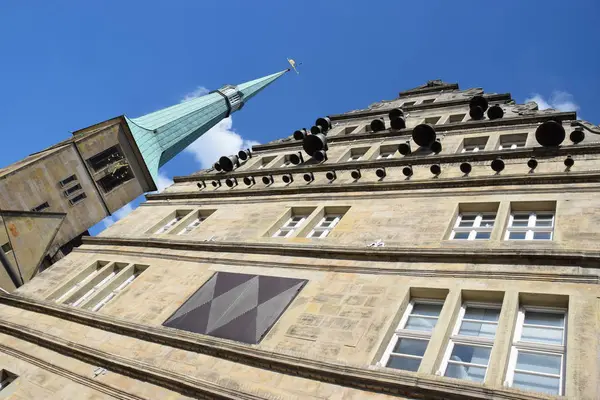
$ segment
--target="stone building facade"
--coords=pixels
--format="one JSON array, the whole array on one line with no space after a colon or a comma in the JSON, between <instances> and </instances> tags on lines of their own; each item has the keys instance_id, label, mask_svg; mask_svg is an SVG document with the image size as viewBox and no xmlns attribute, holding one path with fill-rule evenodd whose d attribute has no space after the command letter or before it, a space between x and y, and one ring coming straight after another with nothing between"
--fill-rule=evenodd
<instances>
[{"instance_id":1,"label":"stone building facade","mask_svg":"<svg viewBox=\"0 0 600 400\"><path fill-rule=\"evenodd\" d=\"M599 387L599 323L600 161L600 130L569 112L539 110L534 103L516 104L509 94L484 93L482 89L460 90L457 85L434 81L367 108L319 119L309 135L301 129L289 138L254 147L251 157L230 172L210 170L179 178L164 192L147 196L147 202L97 237L85 238L82 246L15 292L0 296L0 399L181 399L185 398L252 399L543 399L547 398L598 399Z\"/></svg>"},{"instance_id":2,"label":"stone building facade","mask_svg":"<svg viewBox=\"0 0 600 400\"><path fill-rule=\"evenodd\" d=\"M11 291L32 279L41 270L48 267L81 244L81 237L89 236L88 229L143 194L157 189L158 169L224 118L239 110L246 102L287 72L280 72L236 85L228 85L199 97L135 118L122 115L74 132L72 137L0 169L0 291Z\"/></svg>"}]
</instances>

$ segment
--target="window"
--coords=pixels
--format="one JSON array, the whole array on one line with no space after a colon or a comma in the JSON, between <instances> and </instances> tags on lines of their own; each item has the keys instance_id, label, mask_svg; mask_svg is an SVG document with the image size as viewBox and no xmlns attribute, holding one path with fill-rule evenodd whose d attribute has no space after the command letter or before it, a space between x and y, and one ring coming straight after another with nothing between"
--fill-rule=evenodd
<instances>
[{"instance_id":1,"label":"window","mask_svg":"<svg viewBox=\"0 0 600 400\"><path fill-rule=\"evenodd\" d=\"M511 135L501 135L498 150L505 150L521 148L525 147L526 142L527 138L527 134L513 134Z\"/></svg>"},{"instance_id":2,"label":"window","mask_svg":"<svg viewBox=\"0 0 600 400\"><path fill-rule=\"evenodd\" d=\"M186 235L188 234L198 227L198 226L207 218L203 216L199 216L191 222L177 234L180 235Z\"/></svg>"},{"instance_id":3,"label":"window","mask_svg":"<svg viewBox=\"0 0 600 400\"><path fill-rule=\"evenodd\" d=\"M35 207L30 211L39 212L40 212L50 207L48 202L45 202Z\"/></svg>"},{"instance_id":4,"label":"window","mask_svg":"<svg viewBox=\"0 0 600 400\"><path fill-rule=\"evenodd\" d=\"M480 382L484 381L497 328L501 308L501 304L471 303L465 303L461 308L458 319L443 360L440 371L443 376Z\"/></svg>"},{"instance_id":5,"label":"window","mask_svg":"<svg viewBox=\"0 0 600 400\"><path fill-rule=\"evenodd\" d=\"M392 158L395 152L395 151L386 150L381 152L380 153L376 159L387 159Z\"/></svg>"},{"instance_id":6,"label":"window","mask_svg":"<svg viewBox=\"0 0 600 400\"><path fill-rule=\"evenodd\" d=\"M100 309L115 297L133 282L148 266L116 262L98 262L83 271L49 297L57 302L75 307L80 307L96 311Z\"/></svg>"},{"instance_id":7,"label":"window","mask_svg":"<svg viewBox=\"0 0 600 400\"><path fill-rule=\"evenodd\" d=\"M426 99L421 102L422 104L426 104L433 103L435 100L435 98L431 99Z\"/></svg>"},{"instance_id":8,"label":"window","mask_svg":"<svg viewBox=\"0 0 600 400\"><path fill-rule=\"evenodd\" d=\"M74 193L82 189L82 186L79 184L77 184L73 186L64 191L64 195L68 197L69 196Z\"/></svg>"},{"instance_id":9,"label":"window","mask_svg":"<svg viewBox=\"0 0 600 400\"><path fill-rule=\"evenodd\" d=\"M258 344L267 334L269 330L302 289L307 281L302 279L223 272L217 272L202 286L172 315L162 325L167 327L184 330L189 332L227 339L249 344Z\"/></svg>"},{"instance_id":10,"label":"window","mask_svg":"<svg viewBox=\"0 0 600 400\"><path fill-rule=\"evenodd\" d=\"M344 127L341 133L344 134L350 134L356 130L357 126L347 126L349 127Z\"/></svg>"},{"instance_id":11,"label":"window","mask_svg":"<svg viewBox=\"0 0 600 400\"><path fill-rule=\"evenodd\" d=\"M283 157L282 164L281 163L280 167L287 167L291 165L292 165L289 154Z\"/></svg>"},{"instance_id":12,"label":"window","mask_svg":"<svg viewBox=\"0 0 600 400\"><path fill-rule=\"evenodd\" d=\"M411 101L403 103L402 107L411 106L415 104L415 101Z\"/></svg>"},{"instance_id":13,"label":"window","mask_svg":"<svg viewBox=\"0 0 600 400\"><path fill-rule=\"evenodd\" d=\"M565 362L564 358L566 345L566 310L541 307L523 307L519 311L507 374L506 385L520 389L557 395L563 394L564 366Z\"/></svg>"},{"instance_id":14,"label":"window","mask_svg":"<svg viewBox=\"0 0 600 400\"><path fill-rule=\"evenodd\" d=\"M11 252L12 251L12 247L10 243L11 242L5 242L1 247L2 251L5 253Z\"/></svg>"},{"instance_id":15,"label":"window","mask_svg":"<svg viewBox=\"0 0 600 400\"><path fill-rule=\"evenodd\" d=\"M465 138L463 141L463 145L460 153L471 152L476 152L484 150L487 143L488 137Z\"/></svg>"},{"instance_id":16,"label":"window","mask_svg":"<svg viewBox=\"0 0 600 400\"><path fill-rule=\"evenodd\" d=\"M72 175L59 182L59 185L62 187L66 186L68 184L77 180L77 179L76 175Z\"/></svg>"},{"instance_id":17,"label":"window","mask_svg":"<svg viewBox=\"0 0 600 400\"><path fill-rule=\"evenodd\" d=\"M96 182L101 186L105 193L107 193L126 182L134 178L133 173L129 166L125 165L118 168L113 172L105 176Z\"/></svg>"},{"instance_id":18,"label":"window","mask_svg":"<svg viewBox=\"0 0 600 400\"><path fill-rule=\"evenodd\" d=\"M515 212L511 213L505 236L505 240L553 240L554 212L542 211L540 212Z\"/></svg>"},{"instance_id":19,"label":"window","mask_svg":"<svg viewBox=\"0 0 600 400\"><path fill-rule=\"evenodd\" d=\"M273 236L274 237L290 237L295 231L306 219L308 215L294 215L277 230Z\"/></svg>"},{"instance_id":20,"label":"window","mask_svg":"<svg viewBox=\"0 0 600 400\"><path fill-rule=\"evenodd\" d=\"M181 220L183 219L184 215L179 214L177 215L176 215L157 230L153 233L158 234L162 234L168 231L173 227Z\"/></svg>"},{"instance_id":21,"label":"window","mask_svg":"<svg viewBox=\"0 0 600 400\"><path fill-rule=\"evenodd\" d=\"M6 370L2 369L1 371L0 369L0 391L1 391L18 378L18 376Z\"/></svg>"},{"instance_id":22,"label":"window","mask_svg":"<svg viewBox=\"0 0 600 400\"><path fill-rule=\"evenodd\" d=\"M270 156L268 157L262 157L259 163L258 168L258 169L262 169L267 167L275 158L275 156Z\"/></svg>"},{"instance_id":23,"label":"window","mask_svg":"<svg viewBox=\"0 0 600 400\"><path fill-rule=\"evenodd\" d=\"M78 195L68 200L71 205L74 205L80 202L86 198L87 197L85 193L82 193Z\"/></svg>"},{"instance_id":24,"label":"window","mask_svg":"<svg viewBox=\"0 0 600 400\"><path fill-rule=\"evenodd\" d=\"M351 162L354 161L358 161L362 159L362 158L366 153L368 149L369 148L358 148L356 149L351 149L349 154L348 157L347 161Z\"/></svg>"},{"instance_id":25,"label":"window","mask_svg":"<svg viewBox=\"0 0 600 400\"><path fill-rule=\"evenodd\" d=\"M124 158L118 146L114 146L107 149L98 154L93 156L87 160L90 165L94 171L98 171L109 165L118 161Z\"/></svg>"},{"instance_id":26,"label":"window","mask_svg":"<svg viewBox=\"0 0 600 400\"><path fill-rule=\"evenodd\" d=\"M490 239L493 228L496 215L495 213L463 213L458 215L450 237L451 240L475 240Z\"/></svg>"},{"instance_id":27,"label":"window","mask_svg":"<svg viewBox=\"0 0 600 400\"><path fill-rule=\"evenodd\" d=\"M436 325L443 305L443 301L431 300L423 300L417 299L410 302L396 330L392 339L381 360L380 364L390 368L412 371L417 372L433 331Z\"/></svg>"},{"instance_id":28,"label":"window","mask_svg":"<svg viewBox=\"0 0 600 400\"><path fill-rule=\"evenodd\" d=\"M455 123L462 122L466 114L456 114L454 115L450 115L448 119L448 123Z\"/></svg>"},{"instance_id":29,"label":"window","mask_svg":"<svg viewBox=\"0 0 600 400\"><path fill-rule=\"evenodd\" d=\"M319 222L309 233L307 236L309 238L323 238L329 235L331 231L339 222L343 215L339 214L326 214Z\"/></svg>"},{"instance_id":30,"label":"window","mask_svg":"<svg viewBox=\"0 0 600 400\"><path fill-rule=\"evenodd\" d=\"M125 281L118 285L115 289L111 291L95 305L90 310L96 312L109 302L128 286L141 274L142 270L136 269L131 276L126 279Z\"/></svg>"},{"instance_id":31,"label":"window","mask_svg":"<svg viewBox=\"0 0 600 400\"><path fill-rule=\"evenodd\" d=\"M428 117L424 119L424 123L434 125L439 121L441 117L440 116L437 116L433 117Z\"/></svg>"}]
</instances>

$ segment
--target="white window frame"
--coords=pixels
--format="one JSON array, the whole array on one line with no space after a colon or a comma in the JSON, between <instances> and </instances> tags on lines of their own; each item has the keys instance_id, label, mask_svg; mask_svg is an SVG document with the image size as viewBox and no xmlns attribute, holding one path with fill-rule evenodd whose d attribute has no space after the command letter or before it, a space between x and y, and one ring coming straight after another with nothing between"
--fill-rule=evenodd
<instances>
[{"instance_id":1,"label":"white window frame","mask_svg":"<svg viewBox=\"0 0 600 400\"><path fill-rule=\"evenodd\" d=\"M178 235L186 235L195 230L205 219L206 221L206 217L200 215L192 221L187 225L180 231L179 231Z\"/></svg>"},{"instance_id":2,"label":"white window frame","mask_svg":"<svg viewBox=\"0 0 600 400\"><path fill-rule=\"evenodd\" d=\"M156 230L154 234L162 234L166 232L170 229L172 228L180 221L185 217L183 216L175 216L174 218L170 220L160 228Z\"/></svg>"},{"instance_id":3,"label":"white window frame","mask_svg":"<svg viewBox=\"0 0 600 400\"><path fill-rule=\"evenodd\" d=\"M309 238L323 238L327 237L334 228L339 222L343 215L341 214L326 214L315 226L309 233L306 237ZM321 226L326 220L328 218L333 218L334 218L332 222L326 227ZM318 236L316 235L318 232Z\"/></svg>"},{"instance_id":4,"label":"white window frame","mask_svg":"<svg viewBox=\"0 0 600 400\"><path fill-rule=\"evenodd\" d=\"M512 388L515 372L522 372L530 375L534 375L559 378L559 396L564 394L564 382L566 358L567 323L568 319L567 309L550 307L540 307L522 306L519 310L510 355L506 377L504 385ZM564 325L562 329L550 326L542 325L528 325L548 329L557 330L561 329L563 333L561 345L556 345L545 343L541 343L521 341L521 337L524 325L525 315L527 311L561 314L564 316ZM543 373L525 370L517 370L516 367L518 356L520 351L528 353L536 353L561 357L560 368L560 376L553 374Z\"/></svg>"},{"instance_id":5,"label":"white window frame","mask_svg":"<svg viewBox=\"0 0 600 400\"><path fill-rule=\"evenodd\" d=\"M496 223L497 212L483 212L477 213L473 212L471 213L467 212L465 213L460 213L457 217L452 231L450 235L450 240L490 240L491 238L492 232ZM476 217L472 227L460 227L460 224L464 216L473 216L474 214ZM481 224L483 216L494 215L494 224L490 227L482 227ZM469 232L469 235L467 239L455 239L456 232ZM482 239L476 239L476 235L480 232L490 232L490 238Z\"/></svg>"},{"instance_id":6,"label":"white window frame","mask_svg":"<svg viewBox=\"0 0 600 400\"><path fill-rule=\"evenodd\" d=\"M347 160L348 162L352 162L361 160L364 154L365 153L359 154L353 154L351 152Z\"/></svg>"},{"instance_id":7,"label":"white window frame","mask_svg":"<svg viewBox=\"0 0 600 400\"><path fill-rule=\"evenodd\" d=\"M427 346L436 327L440 317L439 315L436 319L436 323L431 332L413 330L405 329L406 324L414 308L415 304L428 304L441 305L443 308L444 300L425 299L415 298L410 301L395 331L391 340L377 365L391 368L393 367L387 367L387 364L391 355L398 355L407 358L420 359L422 362L423 356L417 356L405 354L395 353L393 351L398 341L402 339L410 339L427 341ZM434 317L424 316L419 316L419 317L435 319Z\"/></svg>"},{"instance_id":8,"label":"white window frame","mask_svg":"<svg viewBox=\"0 0 600 400\"><path fill-rule=\"evenodd\" d=\"M271 237L287 238L291 236L305 221L308 215L294 215L288 219ZM280 233L288 231L285 235L281 236ZM294 222L296 223L292 226L289 225ZM296 219L300 219L296 222L294 220Z\"/></svg>"},{"instance_id":9,"label":"white window frame","mask_svg":"<svg viewBox=\"0 0 600 400\"><path fill-rule=\"evenodd\" d=\"M443 377L447 369L448 364L454 364L472 366L485 369L485 372L482 383L485 382L489 368L491 357L491 352L496 336L493 338L477 337L462 335L458 334L463 321L465 321L464 316L467 308L478 308L497 309L501 311L502 305L498 303L465 302L461 306L459 314L443 358L437 373L439 375ZM450 357L453 351L455 345L462 345L474 347L484 347L490 349L490 356L487 365L451 361ZM466 320L466 321L481 322L488 324L495 323L498 328L499 321ZM498 329L495 330L497 334Z\"/></svg>"},{"instance_id":10,"label":"white window frame","mask_svg":"<svg viewBox=\"0 0 600 400\"><path fill-rule=\"evenodd\" d=\"M555 215L555 211L545 211L523 212L514 211L510 215L509 220L504 237L504 240L509 240L522 241L527 240L546 241L550 241L554 240ZM527 227L513 227L514 215L529 215ZM535 226L538 214L545 215L551 215L552 217L550 226ZM534 234L537 232L547 232L550 231L550 239L534 239ZM509 239L511 232L525 232L525 239Z\"/></svg>"}]
</instances>

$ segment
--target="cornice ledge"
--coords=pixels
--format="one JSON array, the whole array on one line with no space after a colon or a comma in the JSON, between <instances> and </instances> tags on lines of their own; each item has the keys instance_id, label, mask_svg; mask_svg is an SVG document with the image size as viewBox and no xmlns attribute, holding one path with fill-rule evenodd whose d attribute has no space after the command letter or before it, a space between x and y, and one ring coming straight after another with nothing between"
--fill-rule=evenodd
<instances>
[{"instance_id":1,"label":"cornice ledge","mask_svg":"<svg viewBox=\"0 0 600 400\"><path fill-rule=\"evenodd\" d=\"M422 262L426 261L447 263L458 262L465 262L485 264L506 263L533 265L565 265L586 267L591 266L600 262L600 252L594 251L571 251L567 250L514 248L507 249L451 248L376 247L334 246L308 244L304 245L283 243L259 243L208 241L202 242L184 240L157 238L123 238L117 237L82 237L83 244L106 246L122 246L154 248L165 248L175 250L206 251L211 252L244 253L270 255L279 255L325 259L343 259L367 261L412 262Z\"/></svg>"},{"instance_id":2,"label":"cornice ledge","mask_svg":"<svg viewBox=\"0 0 600 400\"><path fill-rule=\"evenodd\" d=\"M406 112L449 107L460 105L469 104L470 98L466 98L460 99L446 101L412 105L408 106L402 106L401 108ZM359 118L383 114L387 114L392 107L386 107L388 108L380 107L382 108L370 109L366 109L354 112L338 114L334 114L329 116L332 122L342 120L359 117ZM511 93L505 93L503 94L484 94L484 97L490 102L507 101L511 100ZM392 100L402 100L401 98ZM422 93L414 93L418 95Z\"/></svg>"},{"instance_id":3,"label":"cornice ledge","mask_svg":"<svg viewBox=\"0 0 600 400\"><path fill-rule=\"evenodd\" d=\"M411 89L404 91L399 92L399 98L402 98L406 96L434 92L445 90L458 90L459 87L458 83L443 83L424 87Z\"/></svg>"},{"instance_id":4,"label":"cornice ledge","mask_svg":"<svg viewBox=\"0 0 600 400\"><path fill-rule=\"evenodd\" d=\"M78 374L61 367L13 348L0 344L0 352L4 353L10 356L21 360L31 365L41 368L54 374L92 389L116 399L123 400L146 400L143 398L138 396L121 390L105 384L101 382Z\"/></svg>"},{"instance_id":5,"label":"cornice ledge","mask_svg":"<svg viewBox=\"0 0 600 400\"><path fill-rule=\"evenodd\" d=\"M534 157L538 158L573 155L596 154L600 153L600 145L596 143L582 145L562 146L557 148L541 147L536 147L507 150L484 151L475 153L461 153L430 155L422 155L412 154L398 158L375 160L363 160L337 163L305 164L283 168L267 168L259 170L252 170L234 171L226 173L221 172L212 174L177 176L173 178L175 183L188 182L195 182L212 179L225 179L229 177L239 178L249 176L280 175L291 173L299 173L335 170L350 170L354 169L434 164L446 164L464 162L490 161L500 157L505 160Z\"/></svg>"},{"instance_id":6,"label":"cornice ledge","mask_svg":"<svg viewBox=\"0 0 600 400\"><path fill-rule=\"evenodd\" d=\"M596 172L567 172L563 173L530 174L526 175L493 175L481 177L461 177L442 179L421 180L417 181L407 180L392 182L370 182L366 183L358 182L345 185L338 185L324 184L318 185L308 184L300 186L254 189L239 189L223 191L173 192L166 192L146 195L146 200L172 200L243 197L256 196L289 195L300 195L310 193L337 193L360 192L374 192L404 190L462 188L486 186L515 185L561 184L586 183L595 183L600 182L600 175Z\"/></svg>"},{"instance_id":7,"label":"cornice ledge","mask_svg":"<svg viewBox=\"0 0 600 400\"><path fill-rule=\"evenodd\" d=\"M587 274L564 274L512 271L489 271L485 270L475 271L471 270L465 271L454 270L434 269L387 268L351 265L345 266L322 264L315 262L308 264L296 264L288 262L258 261L253 261L251 265L266 268L289 268L299 270L305 270L363 274L371 274L422 277L473 279L519 280L530 281L557 282L581 284L598 284L600 280L599 275ZM89 248L74 248L74 252L128 256L137 257L149 257L170 260L210 264L216 262L227 265L247 266L248 262L244 260L234 260L230 258L209 257L172 254L156 251L143 251L129 250L121 248L117 250L98 246Z\"/></svg>"},{"instance_id":8,"label":"cornice ledge","mask_svg":"<svg viewBox=\"0 0 600 400\"><path fill-rule=\"evenodd\" d=\"M168 328L160 328L133 323L65 306L48 303L16 295L0 295L0 303L68 320L88 326L148 341L229 360L276 372L363 390L395 395L414 396L428 400L477 400L482 399L533 400L546 398L535 394L506 389L493 389L467 382L438 377L422 377L398 371L390 372L378 367L363 368L320 360L307 359L288 354L275 353L206 336L192 334ZM109 367L119 373L139 379L146 377L148 382L189 395L199 391L203 394L213 393L220 388L222 395L214 398L236 398L253 399L258 397L248 394L237 397L231 397L231 392L211 383L207 383L208 388L198 388L198 380L68 341L31 328L25 327L0 319L0 331L85 361Z\"/></svg>"},{"instance_id":9,"label":"cornice ledge","mask_svg":"<svg viewBox=\"0 0 600 400\"><path fill-rule=\"evenodd\" d=\"M264 398L255 395L224 387L214 383L163 369L135 360L109 353L60 338L42 331L27 327L4 320L0 318L0 332L35 344L90 364L103 367L111 371L190 396L198 398L221 399L235 399L258 400Z\"/></svg>"},{"instance_id":10,"label":"cornice ledge","mask_svg":"<svg viewBox=\"0 0 600 400\"><path fill-rule=\"evenodd\" d=\"M529 124L548 121L546 120L570 121L576 119L576 112L555 112L557 113L515 117L490 120L483 120L452 123L437 125L435 127L436 132L440 133L458 130L464 130L476 128L485 128L501 126L509 126ZM328 137L328 143L334 143L360 140L363 139L377 139L391 137L410 135L412 134L412 129L408 128L407 129L395 130L388 129L377 133L370 133L343 135L339 135ZM272 150L290 147L301 147L301 141L291 140L290 141L271 143L253 146L253 151L257 152L260 151ZM372 115L382 114L386 114L389 109L381 110ZM356 118L355 113L351 118Z\"/></svg>"}]
</instances>

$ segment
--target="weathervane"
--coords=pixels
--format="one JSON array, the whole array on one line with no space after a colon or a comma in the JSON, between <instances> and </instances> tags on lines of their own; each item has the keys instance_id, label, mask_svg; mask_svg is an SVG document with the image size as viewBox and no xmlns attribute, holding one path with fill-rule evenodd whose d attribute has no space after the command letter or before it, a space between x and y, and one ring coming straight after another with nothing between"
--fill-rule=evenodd
<instances>
[{"instance_id":1,"label":"weathervane","mask_svg":"<svg viewBox=\"0 0 600 400\"><path fill-rule=\"evenodd\" d=\"M296 67L296 65L303 65L301 64L303 63L299 63L297 64L295 60L288 58L287 59L288 63L289 63L296 73L299 74L299 72Z\"/></svg>"}]
</instances>

